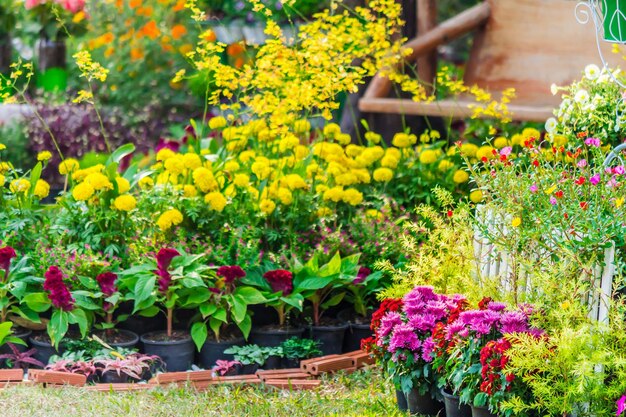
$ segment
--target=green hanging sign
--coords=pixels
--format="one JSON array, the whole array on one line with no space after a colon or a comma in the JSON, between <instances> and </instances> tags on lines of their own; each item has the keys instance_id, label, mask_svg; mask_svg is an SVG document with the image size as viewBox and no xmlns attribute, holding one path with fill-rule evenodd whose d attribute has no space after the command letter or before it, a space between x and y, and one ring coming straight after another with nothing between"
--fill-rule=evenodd
<instances>
[{"instance_id":1,"label":"green hanging sign","mask_svg":"<svg viewBox=\"0 0 626 417\"><path fill-rule=\"evenodd\" d=\"M626 0L602 0L602 8L604 32L604 38L606 41L620 43L626 43Z\"/></svg>"}]
</instances>

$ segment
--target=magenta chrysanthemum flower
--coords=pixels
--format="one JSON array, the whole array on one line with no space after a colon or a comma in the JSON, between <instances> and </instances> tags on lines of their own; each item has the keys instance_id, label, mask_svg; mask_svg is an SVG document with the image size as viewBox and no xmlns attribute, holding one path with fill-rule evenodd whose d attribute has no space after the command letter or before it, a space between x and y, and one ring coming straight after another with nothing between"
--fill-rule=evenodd
<instances>
[{"instance_id":1,"label":"magenta chrysanthemum flower","mask_svg":"<svg viewBox=\"0 0 626 417\"><path fill-rule=\"evenodd\" d=\"M358 285L364 282L367 277L371 274L371 270L369 268L365 267L360 267L360 268L355 279L353 280L352 284L357 285Z\"/></svg>"},{"instance_id":2,"label":"magenta chrysanthemum flower","mask_svg":"<svg viewBox=\"0 0 626 417\"><path fill-rule=\"evenodd\" d=\"M44 290L48 292L48 296L54 307L67 311L73 310L75 301L63 280L63 273L57 266L51 266L45 274L45 280L43 286Z\"/></svg>"},{"instance_id":3,"label":"magenta chrysanthemum flower","mask_svg":"<svg viewBox=\"0 0 626 417\"><path fill-rule=\"evenodd\" d=\"M115 284L118 277L115 273L109 272L100 273L96 278L102 292L106 297L113 295L117 290Z\"/></svg>"},{"instance_id":4,"label":"magenta chrysanthemum flower","mask_svg":"<svg viewBox=\"0 0 626 417\"><path fill-rule=\"evenodd\" d=\"M499 312L506 309L506 304L501 302L495 302L493 301L489 303L487 308L490 310L497 312Z\"/></svg>"},{"instance_id":5,"label":"magenta chrysanthemum flower","mask_svg":"<svg viewBox=\"0 0 626 417\"><path fill-rule=\"evenodd\" d=\"M512 333L518 333L527 332L529 329L527 317L523 312L519 311L504 312L499 320L501 325L500 329L501 333L505 334Z\"/></svg>"},{"instance_id":6,"label":"magenta chrysanthemum flower","mask_svg":"<svg viewBox=\"0 0 626 417\"><path fill-rule=\"evenodd\" d=\"M17 256L15 251L11 246L7 246L0 249L0 268L6 272L5 275L8 275L8 271L10 267L11 260Z\"/></svg>"},{"instance_id":7,"label":"magenta chrysanthemum flower","mask_svg":"<svg viewBox=\"0 0 626 417\"><path fill-rule=\"evenodd\" d=\"M157 264L157 271L154 272L159 276L158 283L158 288L161 293L166 293L169 288L171 284L171 275L168 270L173 258L181 255L177 250L169 248L163 248L156 254Z\"/></svg>"},{"instance_id":8,"label":"magenta chrysanthemum flower","mask_svg":"<svg viewBox=\"0 0 626 417\"><path fill-rule=\"evenodd\" d=\"M596 138L587 138L584 143L588 146L596 147L600 147L601 144L600 139Z\"/></svg>"},{"instance_id":9,"label":"magenta chrysanthemum flower","mask_svg":"<svg viewBox=\"0 0 626 417\"><path fill-rule=\"evenodd\" d=\"M285 296L291 294L293 290L293 275L291 272L284 270L280 269L266 272L263 276L271 286L273 292L281 292Z\"/></svg>"},{"instance_id":10,"label":"magenta chrysanthemum flower","mask_svg":"<svg viewBox=\"0 0 626 417\"><path fill-rule=\"evenodd\" d=\"M436 345L432 337L429 337L423 341L422 344L422 353L421 358L427 363L431 363L434 358L433 352Z\"/></svg>"},{"instance_id":11,"label":"magenta chrysanthemum flower","mask_svg":"<svg viewBox=\"0 0 626 417\"><path fill-rule=\"evenodd\" d=\"M620 417L619 416L626 411L626 395L624 395L618 400L617 400L616 404L617 408L616 413L616 417Z\"/></svg>"},{"instance_id":12,"label":"magenta chrysanthemum flower","mask_svg":"<svg viewBox=\"0 0 626 417\"><path fill-rule=\"evenodd\" d=\"M421 342L409 324L400 324L395 326L390 340L388 350L392 353L399 349L408 349L414 352L418 350L421 345Z\"/></svg>"},{"instance_id":13,"label":"magenta chrysanthemum flower","mask_svg":"<svg viewBox=\"0 0 626 417\"><path fill-rule=\"evenodd\" d=\"M245 277L246 275L245 271L241 267L237 266L221 266L216 270L216 275L222 277L225 283L229 284L233 282L238 279Z\"/></svg>"},{"instance_id":14,"label":"magenta chrysanthemum flower","mask_svg":"<svg viewBox=\"0 0 626 417\"><path fill-rule=\"evenodd\" d=\"M402 317L399 313L395 312L387 312L381 320L377 333L378 338L382 339L391 333L394 327L403 323Z\"/></svg>"}]
</instances>

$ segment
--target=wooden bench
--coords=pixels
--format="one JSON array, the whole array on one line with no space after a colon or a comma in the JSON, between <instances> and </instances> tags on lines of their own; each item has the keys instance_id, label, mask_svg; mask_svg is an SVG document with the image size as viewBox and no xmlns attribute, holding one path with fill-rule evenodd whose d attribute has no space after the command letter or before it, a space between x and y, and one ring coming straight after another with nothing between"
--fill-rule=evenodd
<instances>
[{"instance_id":1,"label":"wooden bench","mask_svg":"<svg viewBox=\"0 0 626 417\"><path fill-rule=\"evenodd\" d=\"M601 66L594 24L581 25L577 22L575 12L577 1L567 0L487 0L448 20L408 42L405 46L412 50L406 61L412 62L425 56L444 43L475 30L474 41L465 71L465 83L469 86L476 85L492 93L495 97L506 88L515 88L517 97L508 107L516 121L544 121L553 115L552 110L560 103L560 96L551 95L551 84L564 86L581 77L584 68L589 64ZM416 102L409 99L388 98L393 86L389 79L376 74L359 103L359 109L364 112L402 114L463 118L471 116L473 112L467 106L477 104L470 96L431 102ZM603 53L611 66L618 66L622 61L621 56L611 53L611 43L601 42ZM418 0L418 2L429 2L433 0Z\"/></svg>"}]
</instances>

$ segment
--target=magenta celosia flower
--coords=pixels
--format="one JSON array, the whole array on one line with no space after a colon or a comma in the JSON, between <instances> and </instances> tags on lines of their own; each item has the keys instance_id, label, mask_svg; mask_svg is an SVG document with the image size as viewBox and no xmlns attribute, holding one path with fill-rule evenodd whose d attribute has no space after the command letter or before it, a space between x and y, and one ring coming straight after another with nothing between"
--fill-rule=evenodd
<instances>
[{"instance_id":1,"label":"magenta celosia flower","mask_svg":"<svg viewBox=\"0 0 626 417\"><path fill-rule=\"evenodd\" d=\"M380 325L377 331L377 335L379 339L381 339L387 336L391 333L395 326L402 324L403 322L402 318L399 313L395 312L387 312L381 320Z\"/></svg>"},{"instance_id":2,"label":"magenta celosia flower","mask_svg":"<svg viewBox=\"0 0 626 417\"><path fill-rule=\"evenodd\" d=\"M280 269L266 272L263 276L271 286L273 292L282 292L283 296L291 294L293 290L293 275L291 272L284 270Z\"/></svg>"},{"instance_id":3,"label":"magenta celosia flower","mask_svg":"<svg viewBox=\"0 0 626 417\"><path fill-rule=\"evenodd\" d=\"M624 395L618 400L617 400L616 404L617 408L616 413L616 417L620 417L619 416L626 411L626 395Z\"/></svg>"},{"instance_id":4,"label":"magenta celosia flower","mask_svg":"<svg viewBox=\"0 0 626 417\"><path fill-rule=\"evenodd\" d=\"M0 248L0 269L5 270L7 276L10 266L11 260L17 256L16 252L13 248L9 246L4 246L6 247Z\"/></svg>"},{"instance_id":5,"label":"magenta celosia flower","mask_svg":"<svg viewBox=\"0 0 626 417\"><path fill-rule=\"evenodd\" d=\"M594 186L599 184L601 180L601 178L600 174L594 174L589 180L592 185L594 185Z\"/></svg>"},{"instance_id":6,"label":"magenta celosia flower","mask_svg":"<svg viewBox=\"0 0 626 417\"><path fill-rule=\"evenodd\" d=\"M117 275L111 272L106 272L99 274L96 278L102 292L106 297L113 295L117 290L115 283L117 279Z\"/></svg>"},{"instance_id":7,"label":"magenta celosia flower","mask_svg":"<svg viewBox=\"0 0 626 417\"><path fill-rule=\"evenodd\" d=\"M181 255L177 250L169 248L162 248L156 256L157 260L157 271L154 272L159 276L158 283L158 288L161 293L166 293L169 288L171 284L171 275L168 270L173 258Z\"/></svg>"},{"instance_id":8,"label":"magenta celosia flower","mask_svg":"<svg viewBox=\"0 0 626 417\"><path fill-rule=\"evenodd\" d=\"M63 280L63 273L57 266L51 266L45 274L45 280L43 286L44 290L48 292L48 296L54 307L67 311L71 311L74 307L74 303L75 301Z\"/></svg>"},{"instance_id":9,"label":"magenta celosia flower","mask_svg":"<svg viewBox=\"0 0 626 417\"><path fill-rule=\"evenodd\" d=\"M246 275L245 271L241 267L237 266L222 266L217 269L216 275L222 277L227 285L228 284L233 282L237 279L245 277Z\"/></svg>"},{"instance_id":10,"label":"magenta celosia flower","mask_svg":"<svg viewBox=\"0 0 626 417\"><path fill-rule=\"evenodd\" d=\"M367 277L371 274L371 270L369 268L365 267L360 267L360 268L355 279L351 282L355 285L358 285L364 282Z\"/></svg>"},{"instance_id":11,"label":"magenta celosia flower","mask_svg":"<svg viewBox=\"0 0 626 417\"><path fill-rule=\"evenodd\" d=\"M414 352L418 350L421 345L421 342L409 324L400 324L394 327L389 344L388 350L392 353L399 349L408 349Z\"/></svg>"},{"instance_id":12,"label":"magenta celosia flower","mask_svg":"<svg viewBox=\"0 0 626 417\"><path fill-rule=\"evenodd\" d=\"M588 146L599 147L600 147L601 144L600 139L596 138L587 138L584 143Z\"/></svg>"}]
</instances>

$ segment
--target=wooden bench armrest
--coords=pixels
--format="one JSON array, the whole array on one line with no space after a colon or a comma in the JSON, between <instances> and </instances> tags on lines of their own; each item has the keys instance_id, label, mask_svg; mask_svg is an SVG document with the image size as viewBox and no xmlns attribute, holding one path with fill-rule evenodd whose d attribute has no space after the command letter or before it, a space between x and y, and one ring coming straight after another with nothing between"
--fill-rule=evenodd
<instances>
[{"instance_id":1,"label":"wooden bench armrest","mask_svg":"<svg viewBox=\"0 0 626 417\"><path fill-rule=\"evenodd\" d=\"M485 24L490 16L491 9L488 3L484 2L477 5L442 23L435 28L411 40L405 44L405 48L410 48L413 52L405 59L408 61L413 61L419 57L435 49L442 44L457 38ZM364 99L386 97L391 89L391 84L390 80L377 74L370 83L364 95Z\"/></svg>"}]
</instances>

